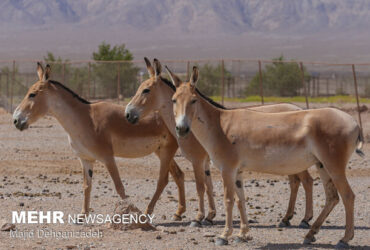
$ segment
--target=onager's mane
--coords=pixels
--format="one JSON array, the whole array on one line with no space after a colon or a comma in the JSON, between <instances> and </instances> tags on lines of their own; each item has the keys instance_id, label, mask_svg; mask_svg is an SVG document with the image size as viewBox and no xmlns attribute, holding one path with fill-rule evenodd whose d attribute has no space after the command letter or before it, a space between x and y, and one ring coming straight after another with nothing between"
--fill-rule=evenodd
<instances>
[{"instance_id":1,"label":"onager's mane","mask_svg":"<svg viewBox=\"0 0 370 250\"><path fill-rule=\"evenodd\" d=\"M196 88L196 92L203 98L211 104L216 107L222 109L227 110L228 108L216 102L210 98L206 96L197 89L199 88ZM167 85L174 91L176 91L176 88L168 79L161 77L162 82L163 82Z\"/></svg>"},{"instance_id":2,"label":"onager's mane","mask_svg":"<svg viewBox=\"0 0 370 250\"><path fill-rule=\"evenodd\" d=\"M69 88L59 82L53 80L49 80L49 83L53 84L60 87L70 93L73 97L77 99L81 102L85 104L90 104L92 103L88 101L83 98Z\"/></svg>"}]
</instances>

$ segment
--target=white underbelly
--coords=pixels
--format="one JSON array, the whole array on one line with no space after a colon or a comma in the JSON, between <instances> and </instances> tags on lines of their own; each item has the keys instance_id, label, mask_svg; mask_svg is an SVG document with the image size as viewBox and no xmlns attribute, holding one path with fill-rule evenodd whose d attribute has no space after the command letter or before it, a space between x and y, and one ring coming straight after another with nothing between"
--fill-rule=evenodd
<instances>
[{"instance_id":1,"label":"white underbelly","mask_svg":"<svg viewBox=\"0 0 370 250\"><path fill-rule=\"evenodd\" d=\"M317 163L316 157L312 154L308 148L304 147L299 148L295 147L267 147L257 154L249 155L246 153L241 162L242 168L247 170L281 175L286 175L295 174L301 172L305 170L316 163Z\"/></svg>"}]
</instances>

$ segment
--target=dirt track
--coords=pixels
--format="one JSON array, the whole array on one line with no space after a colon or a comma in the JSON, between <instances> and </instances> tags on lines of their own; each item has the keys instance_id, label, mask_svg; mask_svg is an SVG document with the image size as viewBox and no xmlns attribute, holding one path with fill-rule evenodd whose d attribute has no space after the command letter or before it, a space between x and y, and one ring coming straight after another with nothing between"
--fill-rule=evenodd
<instances>
[{"instance_id":1,"label":"dirt track","mask_svg":"<svg viewBox=\"0 0 370 250\"><path fill-rule=\"evenodd\" d=\"M0 194L1 208L0 221L11 222L11 210L57 210L72 214L79 213L82 205L82 175L80 164L68 144L67 135L55 119L49 117L43 118L26 131L20 132L13 127L10 114L0 111ZM15 239L10 237L8 232L0 232L0 249L39 248L51 249L72 247L81 248L90 247L99 249L103 248L140 249L165 248L170 249L216 248L213 242L213 235L221 234L225 217L222 198L223 192L222 185L218 170L212 168L217 209L216 225L199 228L189 228L188 223L196 216L197 199L191 165L180 155L175 159L186 174L186 189L187 211L182 222L173 222L171 218L177 207L177 190L172 180L158 202L154 212L155 216L154 221L159 231L144 232L139 230L122 232L111 229L104 225L85 225L53 224L46 225L16 224L17 230L35 230L45 228L57 231L78 231L101 230L103 238L71 238L67 239L45 238L36 238L32 240ZM289 196L289 187L286 177L261 174L246 173L245 184L245 192L249 199L247 208L248 218L252 220L250 234L254 239L245 244L230 242L230 247L234 248L293 249L304 247L301 243L307 230L296 228L304 214L304 200L303 189L300 187L295 216L291 222L293 226L289 228L279 229L276 226L284 214ZM370 157L370 147L366 144L364 150L367 155L364 160L354 154L347 170L350 183L356 195L355 212L355 238L349 243L357 249L370 245ZM132 160L118 159L119 170L130 200L143 211L147 204L155 188L159 162L156 157L152 156ZM94 213L113 214L114 204L120 199L114 190L113 184L107 172L101 164L95 165L91 205ZM317 236L317 242L311 246L314 248L332 248L344 234L344 208L341 202L330 215ZM314 220L324 204L324 192L320 182L316 179L314 189ZM368 139L370 132L370 111L363 113L363 125ZM238 222L238 211L234 207L234 219ZM316 171L312 167L309 172L316 178ZM234 236L238 231L238 224L235 224ZM206 232L212 237L203 237Z\"/></svg>"}]
</instances>

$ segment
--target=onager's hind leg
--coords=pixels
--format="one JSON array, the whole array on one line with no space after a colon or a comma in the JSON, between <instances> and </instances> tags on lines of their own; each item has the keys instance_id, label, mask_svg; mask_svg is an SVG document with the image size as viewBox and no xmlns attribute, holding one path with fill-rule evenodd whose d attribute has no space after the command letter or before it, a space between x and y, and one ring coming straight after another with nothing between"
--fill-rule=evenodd
<instances>
[{"instance_id":1,"label":"onager's hind leg","mask_svg":"<svg viewBox=\"0 0 370 250\"><path fill-rule=\"evenodd\" d=\"M81 214L88 214L90 209L90 197L92 185L93 167L93 165L94 161L84 160L85 159L80 159L81 164L83 168L83 189L84 197L83 206L81 212Z\"/></svg>"},{"instance_id":2,"label":"onager's hind leg","mask_svg":"<svg viewBox=\"0 0 370 250\"><path fill-rule=\"evenodd\" d=\"M245 197L244 192L243 181L242 172L238 172L236 179L235 185L236 197L236 201L240 214L240 231L238 236L236 240L238 242L244 242L248 240L246 233L247 234L249 230L249 229L246 211L245 202Z\"/></svg>"},{"instance_id":3,"label":"onager's hind leg","mask_svg":"<svg viewBox=\"0 0 370 250\"><path fill-rule=\"evenodd\" d=\"M286 214L280 223L278 227L286 227L291 225L289 221L293 218L296 201L297 196L300 183L304 186L306 201L306 206L305 215L299 226L301 228L310 228L309 222L313 216L313 195L312 191L313 185L313 180L307 170L294 175L289 175L289 182L291 190L290 198L288 208Z\"/></svg>"},{"instance_id":4,"label":"onager's hind leg","mask_svg":"<svg viewBox=\"0 0 370 250\"><path fill-rule=\"evenodd\" d=\"M118 194L121 198L121 199L125 199L129 196L126 196L125 192L124 187L120 178L119 172L117 168L117 166L113 157L105 160L104 162L113 181L115 186L115 188Z\"/></svg>"},{"instance_id":5,"label":"onager's hind leg","mask_svg":"<svg viewBox=\"0 0 370 250\"><path fill-rule=\"evenodd\" d=\"M208 200L209 209L207 217L205 219L205 224L213 224L213 220L216 215L216 209L213 192L213 186L210 169L210 161L208 156L204 163L205 177L205 189L207 194Z\"/></svg>"},{"instance_id":6,"label":"onager's hind leg","mask_svg":"<svg viewBox=\"0 0 370 250\"><path fill-rule=\"evenodd\" d=\"M315 241L316 240L314 236L316 234L317 234L321 226L334 207L338 204L339 200L339 196L338 195L337 190L331 178L325 169L320 167L321 164L316 164L317 168L319 172L324 188L326 197L326 202L324 207L320 214L316 220L313 224L310 230L305 237L304 241L305 245Z\"/></svg>"},{"instance_id":7,"label":"onager's hind leg","mask_svg":"<svg viewBox=\"0 0 370 250\"><path fill-rule=\"evenodd\" d=\"M298 191L300 183L300 180L297 175L289 175L290 192L290 197L288 207L286 214L282 220L279 225L279 227L286 227L291 225L289 221L293 218L295 205Z\"/></svg>"},{"instance_id":8,"label":"onager's hind leg","mask_svg":"<svg viewBox=\"0 0 370 250\"><path fill-rule=\"evenodd\" d=\"M309 222L312 218L313 216L313 180L311 176L307 170L297 174L302 184L305 191L306 203L305 215L303 219L299 225L300 228L310 228Z\"/></svg>"}]
</instances>

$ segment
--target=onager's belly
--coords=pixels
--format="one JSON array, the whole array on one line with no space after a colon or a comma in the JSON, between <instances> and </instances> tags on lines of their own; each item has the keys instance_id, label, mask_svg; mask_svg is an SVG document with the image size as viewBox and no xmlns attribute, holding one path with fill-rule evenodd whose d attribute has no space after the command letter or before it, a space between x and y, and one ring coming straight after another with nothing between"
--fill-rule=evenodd
<instances>
[{"instance_id":1,"label":"onager's belly","mask_svg":"<svg viewBox=\"0 0 370 250\"><path fill-rule=\"evenodd\" d=\"M125 140L113 138L112 140L114 156L118 157L129 158L135 158L142 157L148 155L152 153L159 148L161 144L161 140L159 136L155 136L157 137L144 137L125 139Z\"/></svg>"},{"instance_id":2,"label":"onager's belly","mask_svg":"<svg viewBox=\"0 0 370 250\"><path fill-rule=\"evenodd\" d=\"M254 152L250 154L244 154L242 161L242 168L247 170L268 173L273 174L286 175L295 174L301 172L305 170L316 163L317 163L316 157L310 152L308 148L304 147L287 146L283 146L277 147L269 146L257 152Z\"/></svg>"}]
</instances>

